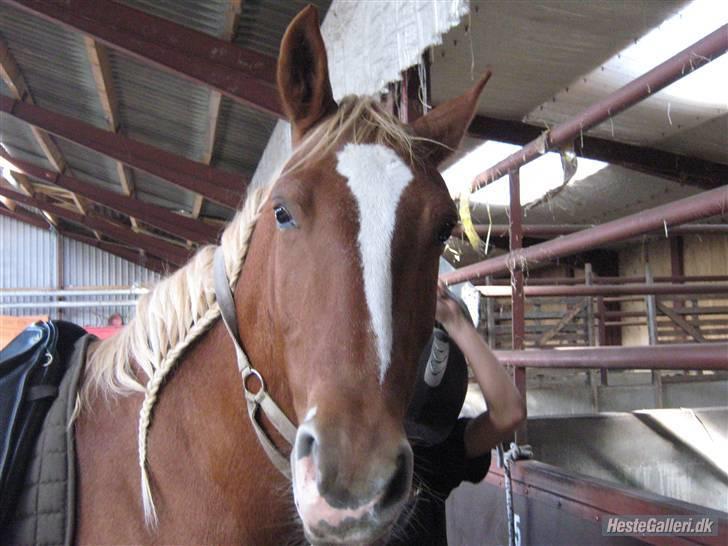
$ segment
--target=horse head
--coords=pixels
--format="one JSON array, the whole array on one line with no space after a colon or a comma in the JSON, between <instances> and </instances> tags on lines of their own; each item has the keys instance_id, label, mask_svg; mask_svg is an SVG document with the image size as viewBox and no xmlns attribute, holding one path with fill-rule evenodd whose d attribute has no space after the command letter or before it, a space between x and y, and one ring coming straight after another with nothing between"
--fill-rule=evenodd
<instances>
[{"instance_id":1,"label":"horse head","mask_svg":"<svg viewBox=\"0 0 728 546\"><path fill-rule=\"evenodd\" d=\"M292 129L293 153L273 185L255 228L240 283L255 287L257 298L237 299L239 317L256 317L239 328L254 365L256 358L269 360L266 383L286 383L289 392L278 393L299 424L290 460L296 506L308 539L315 543L359 543L371 541L386 533L409 497L414 459L402 425L413 388L418 358L433 330L438 260L458 216L437 167L458 144L472 117L487 76L461 97L444 104L410 125L404 125L369 99L345 98L338 105L333 98L325 49L315 8L304 9L290 25L282 41L278 67L280 97Z\"/></svg>"}]
</instances>

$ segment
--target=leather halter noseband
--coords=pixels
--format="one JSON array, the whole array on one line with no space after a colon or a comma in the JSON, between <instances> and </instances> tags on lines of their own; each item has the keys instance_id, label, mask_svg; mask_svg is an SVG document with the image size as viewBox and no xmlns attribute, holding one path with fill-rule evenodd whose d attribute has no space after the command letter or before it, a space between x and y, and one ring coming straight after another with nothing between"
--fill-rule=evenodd
<instances>
[{"instance_id":1,"label":"leather halter noseband","mask_svg":"<svg viewBox=\"0 0 728 546\"><path fill-rule=\"evenodd\" d=\"M289 444L293 447L297 428L268 394L262 375L251 365L242 348L237 326L237 315L233 297L225 267L224 258L222 247L218 247L215 252L213 271L214 288L222 319L235 347L238 367L242 377L243 388L247 405L249 417L260 443L271 462L286 478L291 479L290 464L287 457L281 453L257 420L258 408L262 411L274 427ZM247 381L251 375L255 377L260 385L259 389L255 392L248 389Z\"/></svg>"}]
</instances>

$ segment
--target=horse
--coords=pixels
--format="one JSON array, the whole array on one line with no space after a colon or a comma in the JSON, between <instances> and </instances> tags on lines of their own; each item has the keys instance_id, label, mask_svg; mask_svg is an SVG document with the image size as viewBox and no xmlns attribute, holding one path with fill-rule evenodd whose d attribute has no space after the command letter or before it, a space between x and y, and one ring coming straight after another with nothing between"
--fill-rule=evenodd
<instances>
[{"instance_id":1,"label":"horse","mask_svg":"<svg viewBox=\"0 0 728 546\"><path fill-rule=\"evenodd\" d=\"M185 266L161 281L138 302L135 318L116 336L93 345L86 362L75 419L78 495L75 538L78 543L224 543L276 545L306 541L316 544L365 544L385 539L410 496L413 462L403 425L419 357L433 330L439 257L458 216L437 167L456 148L472 118L487 75L462 96L448 101L406 126L370 98L346 97L337 104L333 97L317 11L309 5L290 24L282 40L277 70L280 100L291 126L293 152L275 181L264 189L249 190L243 206L222 234L219 247L202 247ZM290 447L266 411L248 414L250 400L263 391L291 425ZM213 277L218 265L230 294L233 320L220 321L223 303ZM275 454L289 466L274 465ZM235 365L247 357L249 367Z\"/></svg>"}]
</instances>

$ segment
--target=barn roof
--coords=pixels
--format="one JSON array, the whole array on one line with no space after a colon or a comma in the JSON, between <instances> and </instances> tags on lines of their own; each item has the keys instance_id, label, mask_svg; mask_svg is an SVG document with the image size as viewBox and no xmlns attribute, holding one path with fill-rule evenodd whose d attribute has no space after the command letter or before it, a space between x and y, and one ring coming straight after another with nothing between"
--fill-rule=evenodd
<instances>
[{"instance_id":1,"label":"barn roof","mask_svg":"<svg viewBox=\"0 0 728 546\"><path fill-rule=\"evenodd\" d=\"M7 175L16 186L0 188L0 197L21 216L38 205L55 210L46 216L60 231L93 236L127 249L140 249L174 266L197 244L215 240L215 230L229 219L245 185L252 177L279 115L273 76L278 46L287 24L304 5L314 2L324 14L331 0L125 0L121 2L70 0L66 9L52 2L10 0L0 4L0 137L5 158L25 161L26 175ZM681 20L668 21L689 4L683 0L593 3L558 1L524 3L497 1L471 3L471 13L432 50L430 103L438 103L461 92L473 76L489 65L495 70L478 109L483 133L472 129L460 156L492 136L495 121L499 140L559 122L633 78L642 61L620 58L625 49L662 24L664 33L679 33ZM586 135L686 156L710 167L728 165L727 104L702 103L663 91ZM555 198L529 211L525 221L543 223L592 223L700 191L703 181L675 181L610 165L567 188ZM715 27L727 21L725 9L715 4ZM8 202L8 191L25 192L24 200ZM167 221L170 211L180 218L178 230ZM116 235L121 228L134 236L121 242ZM591 198L596 188L605 195L598 205ZM113 203L98 189L119 194ZM476 208L476 217L483 220L484 209ZM495 207L496 220L504 212Z\"/></svg>"}]
</instances>

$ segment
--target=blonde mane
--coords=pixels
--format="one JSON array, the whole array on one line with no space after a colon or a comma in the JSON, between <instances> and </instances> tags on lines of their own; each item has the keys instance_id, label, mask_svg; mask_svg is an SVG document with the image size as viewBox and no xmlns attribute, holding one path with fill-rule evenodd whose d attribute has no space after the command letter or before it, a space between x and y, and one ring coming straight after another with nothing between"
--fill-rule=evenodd
<instances>
[{"instance_id":1,"label":"blonde mane","mask_svg":"<svg viewBox=\"0 0 728 546\"><path fill-rule=\"evenodd\" d=\"M144 512L147 525L154 526L157 521L146 465L147 435L151 422L153 408L164 380L188 347L214 324L220 313L213 286L213 266L214 246L205 246L198 251L186 265L159 283L138 301L135 316L119 334L100 343L88 361L76 408L80 412L95 392L106 397L140 392L145 394L139 419L139 461ZM413 135L409 129L370 98L349 96L342 99L338 111L306 136L281 172L293 172L314 158L326 155L345 142L365 142L382 144L392 148L413 163L417 160L416 143L422 139ZM273 184L267 187L250 189L242 208L222 234L221 241L230 287L234 288L243 265L252 233ZM139 378L132 363L136 364L146 378Z\"/></svg>"}]
</instances>

